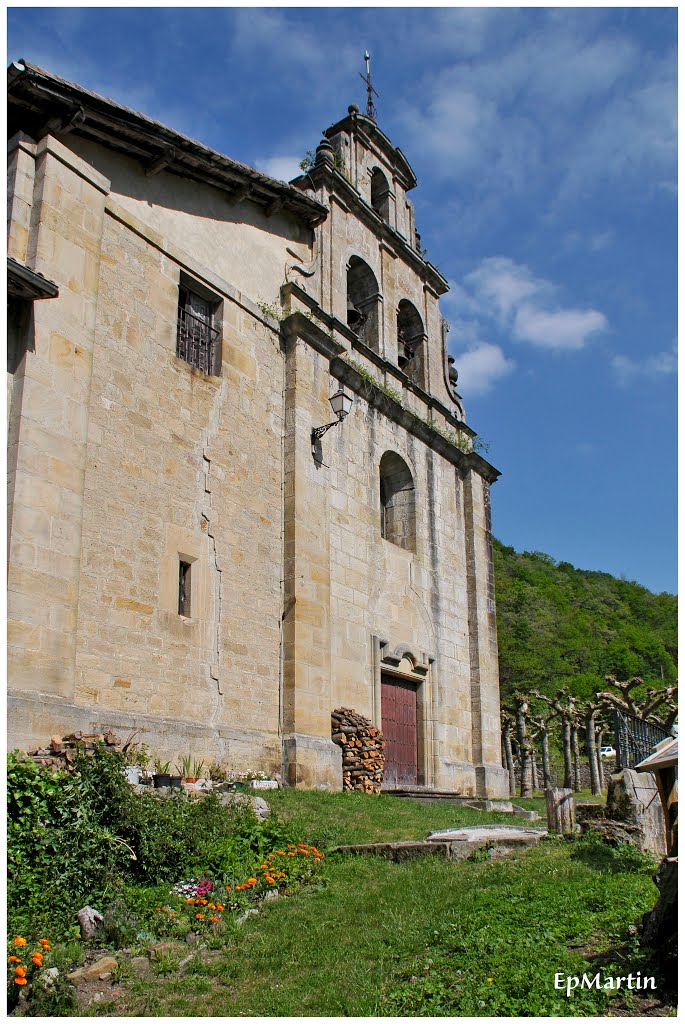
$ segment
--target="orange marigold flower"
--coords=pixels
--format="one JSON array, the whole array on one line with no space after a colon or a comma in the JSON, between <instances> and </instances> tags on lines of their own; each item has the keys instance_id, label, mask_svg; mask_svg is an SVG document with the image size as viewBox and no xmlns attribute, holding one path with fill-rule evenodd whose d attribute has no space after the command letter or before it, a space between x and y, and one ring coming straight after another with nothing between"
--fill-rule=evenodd
<instances>
[{"instance_id":1,"label":"orange marigold flower","mask_svg":"<svg viewBox=\"0 0 685 1024\"><path fill-rule=\"evenodd\" d=\"M37 958L32 958L32 962L35 966L40 967L42 966L42 960L36 959Z\"/></svg>"},{"instance_id":2,"label":"orange marigold flower","mask_svg":"<svg viewBox=\"0 0 685 1024\"><path fill-rule=\"evenodd\" d=\"M160 911L161 909L160 907L156 907L155 909L156 911Z\"/></svg>"},{"instance_id":3,"label":"orange marigold flower","mask_svg":"<svg viewBox=\"0 0 685 1024\"><path fill-rule=\"evenodd\" d=\"M290 852L286 855L290 857L294 857L296 854L294 852Z\"/></svg>"},{"instance_id":4,"label":"orange marigold flower","mask_svg":"<svg viewBox=\"0 0 685 1024\"><path fill-rule=\"evenodd\" d=\"M278 850L274 852L278 855L284 856L286 852Z\"/></svg>"},{"instance_id":5,"label":"orange marigold flower","mask_svg":"<svg viewBox=\"0 0 685 1024\"><path fill-rule=\"evenodd\" d=\"M40 945L49 945L50 943L50 941L46 939L40 939L38 940Z\"/></svg>"},{"instance_id":6,"label":"orange marigold flower","mask_svg":"<svg viewBox=\"0 0 685 1024\"><path fill-rule=\"evenodd\" d=\"M222 904L218 903L216 905L216 910L221 911L225 910L224 909L224 907Z\"/></svg>"},{"instance_id":7,"label":"orange marigold flower","mask_svg":"<svg viewBox=\"0 0 685 1024\"><path fill-rule=\"evenodd\" d=\"M14 983L18 985L26 985L27 983L26 979L23 977L17 977L14 979Z\"/></svg>"},{"instance_id":8,"label":"orange marigold flower","mask_svg":"<svg viewBox=\"0 0 685 1024\"><path fill-rule=\"evenodd\" d=\"M16 975L22 977L26 975L27 968L23 966L18 966L15 970Z\"/></svg>"},{"instance_id":9,"label":"orange marigold flower","mask_svg":"<svg viewBox=\"0 0 685 1024\"><path fill-rule=\"evenodd\" d=\"M196 916L197 919L204 919L204 914L200 913L197 913Z\"/></svg>"},{"instance_id":10,"label":"orange marigold flower","mask_svg":"<svg viewBox=\"0 0 685 1024\"><path fill-rule=\"evenodd\" d=\"M8 957L9 962L21 963L20 959L17 957L12 955Z\"/></svg>"},{"instance_id":11,"label":"orange marigold flower","mask_svg":"<svg viewBox=\"0 0 685 1024\"><path fill-rule=\"evenodd\" d=\"M217 917L214 916L210 918L210 921L214 923L219 923L220 919Z\"/></svg>"},{"instance_id":12,"label":"orange marigold flower","mask_svg":"<svg viewBox=\"0 0 685 1024\"><path fill-rule=\"evenodd\" d=\"M17 946L24 946L27 944L27 940L19 936L14 938L14 944Z\"/></svg>"},{"instance_id":13,"label":"orange marigold flower","mask_svg":"<svg viewBox=\"0 0 685 1024\"><path fill-rule=\"evenodd\" d=\"M253 885L257 883L257 878L251 877L247 879L247 882Z\"/></svg>"}]
</instances>

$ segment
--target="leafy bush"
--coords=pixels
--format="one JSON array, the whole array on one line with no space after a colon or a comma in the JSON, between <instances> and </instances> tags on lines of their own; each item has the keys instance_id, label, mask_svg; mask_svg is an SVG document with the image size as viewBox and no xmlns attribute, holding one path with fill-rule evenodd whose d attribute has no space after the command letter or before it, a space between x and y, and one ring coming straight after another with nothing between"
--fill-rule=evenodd
<instances>
[{"instance_id":1,"label":"leafy bush","mask_svg":"<svg viewBox=\"0 0 685 1024\"><path fill-rule=\"evenodd\" d=\"M102 747L90 755L79 751L71 771L54 771L14 752L8 756L8 850L9 872L8 901L10 926L20 931L30 923L39 926L61 922L62 936L77 935L74 916L79 907L119 892L124 883L151 885L178 881L179 871L191 873L237 874L243 878L263 851L284 837L277 824L259 823L250 805L237 803L225 808L215 793L191 801L181 792L164 800L150 792L137 795L123 775L125 757Z\"/></svg>"},{"instance_id":2,"label":"leafy bush","mask_svg":"<svg viewBox=\"0 0 685 1024\"><path fill-rule=\"evenodd\" d=\"M112 770L104 770L99 759L78 755L73 772L55 772L15 753L8 756L7 790L8 798L8 915L11 925L19 931L28 921L37 926L52 926L56 913L67 908L75 912L82 903L112 884L124 868L130 853L114 831L123 800L111 778ZM121 775L117 758L115 770ZM103 786L98 790L98 775ZM123 787L128 785L121 774Z\"/></svg>"}]
</instances>

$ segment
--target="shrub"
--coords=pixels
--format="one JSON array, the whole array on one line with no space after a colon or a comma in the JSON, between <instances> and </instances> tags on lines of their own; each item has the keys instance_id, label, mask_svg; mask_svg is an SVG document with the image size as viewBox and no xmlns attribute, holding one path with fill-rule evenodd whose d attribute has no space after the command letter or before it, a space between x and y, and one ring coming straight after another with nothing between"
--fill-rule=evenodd
<instances>
[{"instance_id":1,"label":"shrub","mask_svg":"<svg viewBox=\"0 0 685 1024\"><path fill-rule=\"evenodd\" d=\"M15 753L8 756L7 790L8 798L8 919L20 931L23 924L30 922L37 926L52 926L57 911L71 910L70 918L82 903L112 884L120 874L131 854L113 830L119 809L116 784L106 785L108 771L103 771L98 758L77 757L73 772L53 771ZM103 790L97 791L97 775L104 776ZM128 786L121 775L122 786Z\"/></svg>"}]
</instances>

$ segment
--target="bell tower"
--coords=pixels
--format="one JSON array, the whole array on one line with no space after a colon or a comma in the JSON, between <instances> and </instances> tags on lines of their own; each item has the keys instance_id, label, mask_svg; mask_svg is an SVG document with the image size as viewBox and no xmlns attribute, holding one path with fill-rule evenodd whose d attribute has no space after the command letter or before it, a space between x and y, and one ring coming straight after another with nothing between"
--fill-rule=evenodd
<instances>
[{"instance_id":1,"label":"bell tower","mask_svg":"<svg viewBox=\"0 0 685 1024\"><path fill-rule=\"evenodd\" d=\"M323 309L350 327L361 343L401 372L402 384L443 402L458 421L464 423L464 408L456 389L455 370L448 361L446 330L438 305L439 297L449 289L446 279L424 256L409 193L418 183L405 154L388 139L369 112L373 109L370 79L366 79L369 91L368 113L362 114L356 105L350 105L346 116L325 130L311 169L291 183L328 206L330 214L316 229L314 275L308 286Z\"/></svg>"}]
</instances>

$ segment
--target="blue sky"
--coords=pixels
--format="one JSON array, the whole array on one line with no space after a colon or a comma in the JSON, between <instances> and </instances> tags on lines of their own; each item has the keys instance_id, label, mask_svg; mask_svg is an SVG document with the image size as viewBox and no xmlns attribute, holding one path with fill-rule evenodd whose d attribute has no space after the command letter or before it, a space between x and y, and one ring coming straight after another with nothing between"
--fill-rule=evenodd
<instances>
[{"instance_id":1,"label":"blue sky","mask_svg":"<svg viewBox=\"0 0 685 1024\"><path fill-rule=\"evenodd\" d=\"M676 591L676 9L666 8L13 8L8 11L8 58L28 60L133 107L276 177L292 177L304 152L316 147L322 129L344 115L350 102L364 106L363 51L371 51L379 125L407 155L420 181L413 197L422 243L453 287L442 303L469 423L492 445L488 457L504 473L493 489L493 531L502 542L638 581L654 591Z\"/></svg>"}]
</instances>

